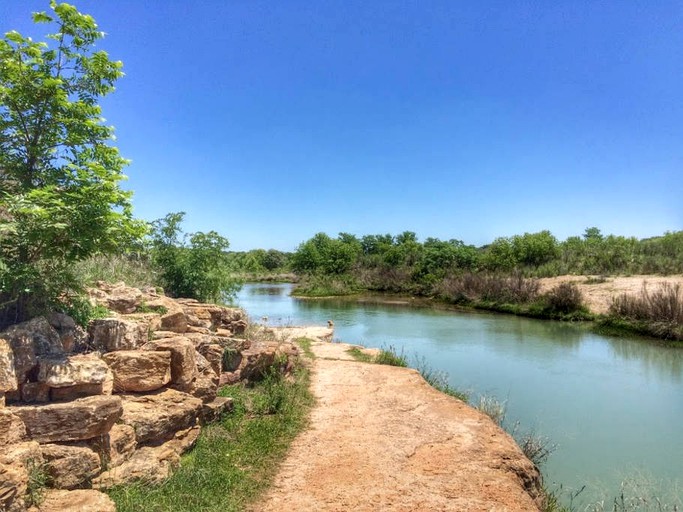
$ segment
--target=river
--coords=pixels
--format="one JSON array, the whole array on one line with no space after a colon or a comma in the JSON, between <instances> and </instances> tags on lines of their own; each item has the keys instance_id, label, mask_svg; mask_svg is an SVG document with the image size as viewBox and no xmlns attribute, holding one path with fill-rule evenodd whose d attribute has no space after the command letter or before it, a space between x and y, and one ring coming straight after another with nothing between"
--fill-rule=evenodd
<instances>
[{"instance_id":1,"label":"river","mask_svg":"<svg viewBox=\"0 0 683 512\"><path fill-rule=\"evenodd\" d=\"M412 366L422 361L437 371L447 372L450 386L469 392L476 404L479 395L491 395L507 403L506 423L551 439L557 447L542 469L549 490L560 490L565 502L572 493L586 486L576 501L590 502L619 495L622 485L638 488L626 492L645 495L655 494L666 502L680 504L683 500L683 350L664 347L643 340L600 336L579 325L496 314L449 311L400 305L361 303L341 299L303 300L290 297L292 285L249 284L238 293L237 301L256 322L267 316L269 325L322 325L331 319L335 325L335 339L372 347L391 347L407 356Z\"/></svg>"}]
</instances>

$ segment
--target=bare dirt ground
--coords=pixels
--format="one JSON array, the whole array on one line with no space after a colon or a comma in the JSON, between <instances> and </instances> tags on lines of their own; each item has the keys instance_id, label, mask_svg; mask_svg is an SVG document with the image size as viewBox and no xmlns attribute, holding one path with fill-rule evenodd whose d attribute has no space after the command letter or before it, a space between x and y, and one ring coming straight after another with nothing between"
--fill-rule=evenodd
<instances>
[{"instance_id":1,"label":"bare dirt ground","mask_svg":"<svg viewBox=\"0 0 683 512\"><path fill-rule=\"evenodd\" d=\"M460 401L440 393L427 384L415 370L356 362L346 352L350 345L317 341L311 345L316 357L312 362L312 388L317 400L311 415L309 427L296 439L268 495L253 510L266 511L536 511L540 487L538 472L523 455L512 439L486 416Z\"/></svg>"},{"instance_id":2,"label":"bare dirt ground","mask_svg":"<svg viewBox=\"0 0 683 512\"><path fill-rule=\"evenodd\" d=\"M645 284L649 291L653 291L666 282L683 286L683 275L664 276L640 276L618 277L607 277L605 282L588 283L589 276L563 276L540 279L542 291L546 291L562 282L574 282L579 287L590 310L595 313L606 313L614 297L618 296L624 293L633 294L639 294Z\"/></svg>"}]
</instances>

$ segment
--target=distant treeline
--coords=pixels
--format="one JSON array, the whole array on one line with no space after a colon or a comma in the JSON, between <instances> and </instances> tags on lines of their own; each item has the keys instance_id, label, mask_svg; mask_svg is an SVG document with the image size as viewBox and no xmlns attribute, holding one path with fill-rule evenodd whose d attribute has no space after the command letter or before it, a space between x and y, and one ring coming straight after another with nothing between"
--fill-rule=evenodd
<instances>
[{"instance_id":1,"label":"distant treeline","mask_svg":"<svg viewBox=\"0 0 683 512\"><path fill-rule=\"evenodd\" d=\"M603 235L598 228L590 227L580 236L572 236L561 242L548 231L496 238L491 244L479 247L453 239L446 241L430 237L421 242L415 233L406 231L398 235L387 234L358 236L342 232L335 238L321 232L300 244L294 253L260 249L243 252L230 252L227 257L232 271L239 274L261 275L294 273L300 276L333 278L338 281L352 281L362 289L385 291L426 291L446 278L467 273L518 274L527 277L546 277L570 274L596 275L635 274L659 274L666 275L683 273L683 231L668 232L660 236L644 239L612 235Z\"/></svg>"},{"instance_id":2,"label":"distant treeline","mask_svg":"<svg viewBox=\"0 0 683 512\"><path fill-rule=\"evenodd\" d=\"M548 231L498 238L488 245L476 247L454 239L445 241L430 237L420 243L415 233L407 231L395 236L390 234L357 236L341 232L335 239L321 232L301 244L288 260L291 270L298 274L313 277L328 277L343 281L352 280L357 287L368 290L426 292L447 278L467 273L519 274L528 277L545 277L569 274L604 275L623 274L683 274L683 231L668 232L661 236L640 240L636 238L602 234L598 228L590 227L580 236L572 236L560 242Z\"/></svg>"}]
</instances>

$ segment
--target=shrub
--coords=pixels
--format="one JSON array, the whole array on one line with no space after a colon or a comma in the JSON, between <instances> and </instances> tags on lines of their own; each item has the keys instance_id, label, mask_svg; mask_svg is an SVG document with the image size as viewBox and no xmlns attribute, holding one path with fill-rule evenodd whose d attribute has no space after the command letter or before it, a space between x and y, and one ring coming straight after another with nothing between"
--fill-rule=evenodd
<instances>
[{"instance_id":1,"label":"shrub","mask_svg":"<svg viewBox=\"0 0 683 512\"><path fill-rule=\"evenodd\" d=\"M546 293L543 298L547 305L546 307L550 312L563 314L567 314L584 309L583 298L579 288L573 283L565 282L559 284Z\"/></svg>"},{"instance_id":2,"label":"shrub","mask_svg":"<svg viewBox=\"0 0 683 512\"><path fill-rule=\"evenodd\" d=\"M152 261L158 270L159 278L168 294L175 297L193 298L201 301L222 303L230 301L239 288L238 283L231 278L227 253L229 241L214 231L206 233L200 232L184 235L179 227L184 217L184 212L166 214L164 218L152 223L151 244Z\"/></svg>"}]
</instances>

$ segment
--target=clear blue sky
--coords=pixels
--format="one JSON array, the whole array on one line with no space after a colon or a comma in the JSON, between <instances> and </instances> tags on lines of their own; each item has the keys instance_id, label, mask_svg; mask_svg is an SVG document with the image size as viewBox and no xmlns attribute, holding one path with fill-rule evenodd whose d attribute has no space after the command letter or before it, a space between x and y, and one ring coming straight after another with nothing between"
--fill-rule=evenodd
<instances>
[{"instance_id":1,"label":"clear blue sky","mask_svg":"<svg viewBox=\"0 0 683 512\"><path fill-rule=\"evenodd\" d=\"M117 128L118 148L132 163L127 169L137 217L152 220L172 211L186 211L186 231L215 229L229 238L233 249L272 248L291 250L316 232L368 234L405 231L481 245L496 237L549 229L561 240L596 225L605 233L644 237L683 228L683 4L679 1L480 1L282 0L198 1L86 0L74 2L81 11L92 14L108 36L99 45L124 64L126 75L103 104L105 118ZM30 11L47 10L48 0L0 0L0 29L42 36L46 26L32 27Z\"/></svg>"}]
</instances>

